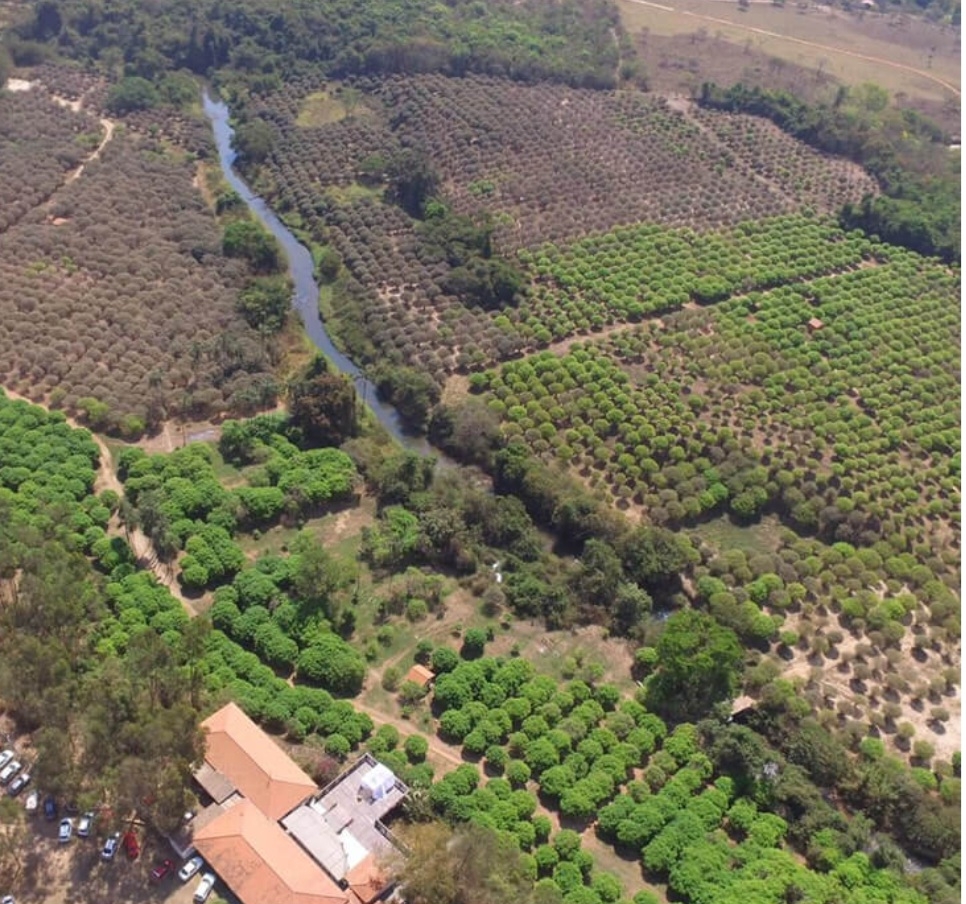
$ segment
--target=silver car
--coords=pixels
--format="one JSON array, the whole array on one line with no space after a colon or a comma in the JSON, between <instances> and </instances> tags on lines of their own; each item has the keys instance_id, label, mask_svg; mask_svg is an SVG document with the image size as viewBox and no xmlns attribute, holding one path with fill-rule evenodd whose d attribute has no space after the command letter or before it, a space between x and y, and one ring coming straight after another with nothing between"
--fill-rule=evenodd
<instances>
[{"instance_id":1,"label":"silver car","mask_svg":"<svg viewBox=\"0 0 966 904\"><path fill-rule=\"evenodd\" d=\"M196 904L204 904L211 892L216 880L214 873L205 873L194 893L193 900Z\"/></svg>"}]
</instances>

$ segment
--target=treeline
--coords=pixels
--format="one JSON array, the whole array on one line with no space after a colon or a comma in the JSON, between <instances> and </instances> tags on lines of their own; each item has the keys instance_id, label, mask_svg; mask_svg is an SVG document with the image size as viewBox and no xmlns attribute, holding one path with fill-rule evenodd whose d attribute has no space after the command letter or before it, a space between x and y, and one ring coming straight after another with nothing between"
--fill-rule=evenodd
<instances>
[{"instance_id":1,"label":"treeline","mask_svg":"<svg viewBox=\"0 0 966 904\"><path fill-rule=\"evenodd\" d=\"M311 68L333 77L366 74L437 72L458 75L474 72L527 80L551 79L586 87L614 87L619 58L631 75L633 47L623 34L616 5L609 0L587 2L536 0L515 3L505 0L483 4L461 0L441 5L427 1L379 0L361 5L350 0L284 0L241 0L237 2L167 0L147 7L136 0L121 0L102 7L79 0L44 0L34 4L31 17L17 29L10 48L15 61L22 62L50 47L71 58L114 68L122 63L126 74L153 80L168 70L186 69L198 74L231 69L254 88L279 88L282 78Z\"/></svg>"},{"instance_id":2,"label":"treeline","mask_svg":"<svg viewBox=\"0 0 966 904\"><path fill-rule=\"evenodd\" d=\"M859 205L846 205L840 218L846 228L859 227L890 243L901 245L923 254L939 256L948 261L960 261L961 179L958 154L947 149L949 139L936 124L912 110L890 107L887 92L873 85L864 85L854 89L842 87L830 103L809 104L786 91L748 87L740 83L727 89L706 81L701 87L698 101L711 108L766 117L788 133L821 151L846 157L865 167L880 182L884 195L877 198L866 197Z\"/></svg>"}]
</instances>

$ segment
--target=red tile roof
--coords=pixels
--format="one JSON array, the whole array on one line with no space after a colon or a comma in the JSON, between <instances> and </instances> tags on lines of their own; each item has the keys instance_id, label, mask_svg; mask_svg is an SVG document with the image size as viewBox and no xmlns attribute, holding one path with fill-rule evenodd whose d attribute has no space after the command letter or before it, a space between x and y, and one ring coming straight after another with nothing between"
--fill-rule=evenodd
<instances>
[{"instance_id":1,"label":"red tile roof","mask_svg":"<svg viewBox=\"0 0 966 904\"><path fill-rule=\"evenodd\" d=\"M414 664L405 677L405 681L411 681L424 687L434 680L435 674L428 668L420 664Z\"/></svg>"},{"instance_id":2,"label":"red tile roof","mask_svg":"<svg viewBox=\"0 0 966 904\"><path fill-rule=\"evenodd\" d=\"M291 760L287 754L234 703L229 703L202 723L207 732L205 760L232 783L239 792L272 820L279 820L305 799L319 790L313 780Z\"/></svg>"},{"instance_id":3,"label":"red tile roof","mask_svg":"<svg viewBox=\"0 0 966 904\"><path fill-rule=\"evenodd\" d=\"M251 904L346 904L354 899L349 892L342 890L276 822L265 815L249 800L244 800L227 810L215 820L195 834L194 843L199 852L241 901Z\"/></svg>"}]
</instances>

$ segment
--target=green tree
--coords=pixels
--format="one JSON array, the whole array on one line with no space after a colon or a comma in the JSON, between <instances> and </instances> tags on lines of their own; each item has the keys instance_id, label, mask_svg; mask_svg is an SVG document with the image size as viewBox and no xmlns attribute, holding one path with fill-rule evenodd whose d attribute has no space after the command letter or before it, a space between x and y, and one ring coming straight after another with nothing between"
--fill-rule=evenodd
<instances>
[{"instance_id":1,"label":"green tree","mask_svg":"<svg viewBox=\"0 0 966 904\"><path fill-rule=\"evenodd\" d=\"M307 442L316 446L332 446L339 445L357 432L356 394L352 383L342 375L327 372L326 360L320 356L308 366L302 377L294 381L289 387L290 413L293 425L301 430Z\"/></svg>"},{"instance_id":2,"label":"green tree","mask_svg":"<svg viewBox=\"0 0 966 904\"><path fill-rule=\"evenodd\" d=\"M136 76L128 76L110 88L105 106L109 111L118 115L122 115L132 112L154 108L160 103L161 98L159 92L151 82L144 78Z\"/></svg>"},{"instance_id":3,"label":"green tree","mask_svg":"<svg viewBox=\"0 0 966 904\"><path fill-rule=\"evenodd\" d=\"M222 251L228 257L245 259L256 273L273 274L278 272L282 265L281 251L275 238L259 223L249 220L230 222L224 229L222 241Z\"/></svg>"},{"instance_id":4,"label":"green tree","mask_svg":"<svg viewBox=\"0 0 966 904\"><path fill-rule=\"evenodd\" d=\"M668 620L657 646L659 667L647 684L648 707L679 721L694 721L706 713L714 703L731 697L737 688L743 660L742 651L735 632L721 626L707 613L689 609L672 614Z\"/></svg>"}]
</instances>

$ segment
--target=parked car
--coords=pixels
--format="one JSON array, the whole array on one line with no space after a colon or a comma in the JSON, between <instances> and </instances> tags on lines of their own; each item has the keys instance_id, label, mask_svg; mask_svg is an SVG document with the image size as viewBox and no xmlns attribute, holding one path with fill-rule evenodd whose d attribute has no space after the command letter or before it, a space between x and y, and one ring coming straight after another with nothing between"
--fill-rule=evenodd
<instances>
[{"instance_id":1,"label":"parked car","mask_svg":"<svg viewBox=\"0 0 966 904\"><path fill-rule=\"evenodd\" d=\"M52 796L48 795L43 802L45 820L53 822L56 818L58 813L56 801Z\"/></svg>"},{"instance_id":2,"label":"parked car","mask_svg":"<svg viewBox=\"0 0 966 904\"><path fill-rule=\"evenodd\" d=\"M16 796L21 793L30 781L31 777L29 772L24 770L12 780L7 790L7 794L12 797Z\"/></svg>"},{"instance_id":3,"label":"parked car","mask_svg":"<svg viewBox=\"0 0 966 904\"><path fill-rule=\"evenodd\" d=\"M194 856L183 864L178 874L179 878L182 882L186 882L198 872L204 864L202 856Z\"/></svg>"},{"instance_id":4,"label":"parked car","mask_svg":"<svg viewBox=\"0 0 966 904\"><path fill-rule=\"evenodd\" d=\"M216 880L214 873L205 873L194 893L193 900L196 904L204 904L211 892Z\"/></svg>"},{"instance_id":5,"label":"parked car","mask_svg":"<svg viewBox=\"0 0 966 904\"><path fill-rule=\"evenodd\" d=\"M153 869L150 875L150 882L157 883L161 882L164 878L172 873L174 866L173 861L169 859L165 859Z\"/></svg>"},{"instance_id":6,"label":"parked car","mask_svg":"<svg viewBox=\"0 0 966 904\"><path fill-rule=\"evenodd\" d=\"M0 904L15 904L15 898L11 895L6 895L0 900Z\"/></svg>"},{"instance_id":7,"label":"parked car","mask_svg":"<svg viewBox=\"0 0 966 904\"><path fill-rule=\"evenodd\" d=\"M116 832L107 838L101 852L101 859L105 861L109 861L113 860L120 843L120 833Z\"/></svg>"},{"instance_id":8,"label":"parked car","mask_svg":"<svg viewBox=\"0 0 966 904\"><path fill-rule=\"evenodd\" d=\"M140 853L140 848L138 839L136 834L133 830L129 830L124 835L122 841L125 851L129 859L133 860L137 859Z\"/></svg>"},{"instance_id":9,"label":"parked car","mask_svg":"<svg viewBox=\"0 0 966 904\"><path fill-rule=\"evenodd\" d=\"M22 764L16 760L11 760L0 772L0 785L7 785L11 780L22 768Z\"/></svg>"},{"instance_id":10,"label":"parked car","mask_svg":"<svg viewBox=\"0 0 966 904\"><path fill-rule=\"evenodd\" d=\"M94 812L88 811L83 814L78 823L77 830L77 834L79 837L86 838L90 836L92 829L95 816Z\"/></svg>"},{"instance_id":11,"label":"parked car","mask_svg":"<svg viewBox=\"0 0 966 904\"><path fill-rule=\"evenodd\" d=\"M61 843L68 843L72 838L74 826L73 819L65 816L60 822L58 832L58 841Z\"/></svg>"},{"instance_id":12,"label":"parked car","mask_svg":"<svg viewBox=\"0 0 966 904\"><path fill-rule=\"evenodd\" d=\"M40 792L35 789L30 792L25 799L25 809L27 813L33 815L38 811L40 804Z\"/></svg>"},{"instance_id":13,"label":"parked car","mask_svg":"<svg viewBox=\"0 0 966 904\"><path fill-rule=\"evenodd\" d=\"M14 750L10 749L4 749L0 754L0 769L6 767L8 763L14 759L16 755Z\"/></svg>"}]
</instances>

